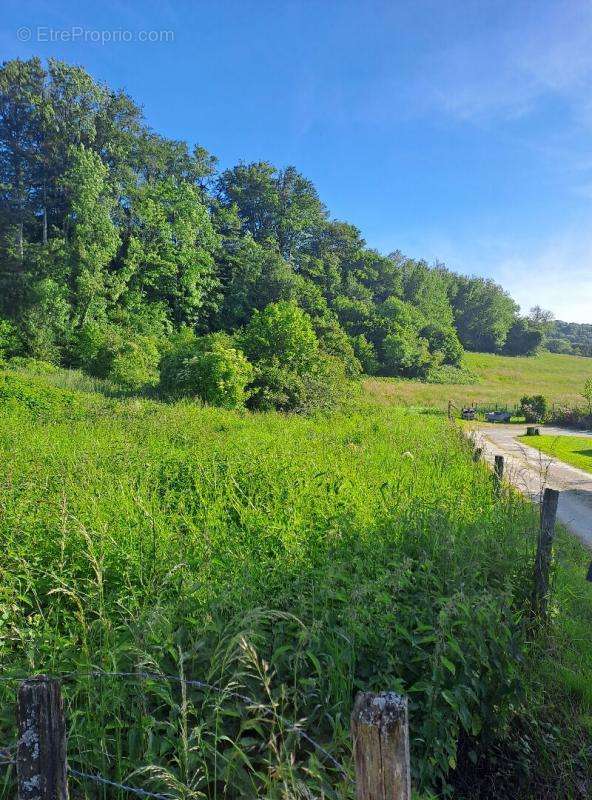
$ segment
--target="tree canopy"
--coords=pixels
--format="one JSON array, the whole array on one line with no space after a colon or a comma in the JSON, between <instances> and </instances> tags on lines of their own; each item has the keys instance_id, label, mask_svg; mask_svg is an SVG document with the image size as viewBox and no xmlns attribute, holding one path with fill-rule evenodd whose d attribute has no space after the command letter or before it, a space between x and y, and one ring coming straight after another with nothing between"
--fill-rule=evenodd
<instances>
[{"instance_id":1,"label":"tree canopy","mask_svg":"<svg viewBox=\"0 0 592 800\"><path fill-rule=\"evenodd\" d=\"M158 363L170 352L170 339L186 329L198 338L224 331L233 341L210 339L182 357L213 371L231 363L241 376L249 374L234 350L261 362L258 373L283 368L297 375L287 333L314 342L315 362L337 358L349 376L365 372L426 378L435 367L460 365L464 349L530 354L553 325L540 309L529 319L522 318L513 299L492 280L458 275L437 264L409 258L397 251L386 256L368 247L355 225L332 219L312 183L292 165L280 169L267 162L243 163L218 173L215 158L202 147L167 139L148 129L139 106L128 96L96 81L82 69L50 58L45 67L39 59L7 61L0 69L0 326L5 353L31 356L117 378L123 384L153 383Z\"/></svg>"}]
</instances>

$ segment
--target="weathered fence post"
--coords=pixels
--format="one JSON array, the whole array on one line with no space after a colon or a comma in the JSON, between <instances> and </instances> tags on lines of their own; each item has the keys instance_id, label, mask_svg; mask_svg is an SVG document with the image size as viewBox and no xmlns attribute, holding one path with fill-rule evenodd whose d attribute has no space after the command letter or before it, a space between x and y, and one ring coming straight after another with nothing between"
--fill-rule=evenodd
<instances>
[{"instance_id":1,"label":"weathered fence post","mask_svg":"<svg viewBox=\"0 0 592 800\"><path fill-rule=\"evenodd\" d=\"M501 490L504 471L504 457L500 455L495 455L494 462L494 481L496 492L500 492Z\"/></svg>"},{"instance_id":2,"label":"weathered fence post","mask_svg":"<svg viewBox=\"0 0 592 800\"><path fill-rule=\"evenodd\" d=\"M549 582L556 517L559 495L559 491L549 488L545 488L541 508L540 527L535 564L535 580L533 600L534 612L546 618L549 592Z\"/></svg>"},{"instance_id":3,"label":"weathered fence post","mask_svg":"<svg viewBox=\"0 0 592 800\"><path fill-rule=\"evenodd\" d=\"M408 708L407 699L393 692L387 692L376 694L369 692L359 692L356 698L351 719L356 779L356 800L411 800L409 736L408 725Z\"/></svg>"},{"instance_id":4,"label":"weathered fence post","mask_svg":"<svg viewBox=\"0 0 592 800\"><path fill-rule=\"evenodd\" d=\"M66 729L60 681L41 675L24 681L19 687L17 712L18 722L17 770L18 788L18 800L68 800Z\"/></svg>"},{"instance_id":5,"label":"weathered fence post","mask_svg":"<svg viewBox=\"0 0 592 800\"><path fill-rule=\"evenodd\" d=\"M482 456L483 450L481 447L478 447L474 449L473 454L473 461L476 463L480 461Z\"/></svg>"},{"instance_id":6,"label":"weathered fence post","mask_svg":"<svg viewBox=\"0 0 592 800\"><path fill-rule=\"evenodd\" d=\"M452 401L450 400L448 400L448 406L447 415L449 420L453 419L452 418Z\"/></svg>"}]
</instances>

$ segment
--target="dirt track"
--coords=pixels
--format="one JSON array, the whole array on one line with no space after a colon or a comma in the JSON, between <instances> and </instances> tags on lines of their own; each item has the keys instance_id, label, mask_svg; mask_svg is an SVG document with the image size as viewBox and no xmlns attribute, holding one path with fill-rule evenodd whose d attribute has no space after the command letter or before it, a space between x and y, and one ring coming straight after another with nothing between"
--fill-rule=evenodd
<instances>
[{"instance_id":1,"label":"dirt track","mask_svg":"<svg viewBox=\"0 0 592 800\"><path fill-rule=\"evenodd\" d=\"M505 456L505 478L526 495L538 502L543 489L547 486L561 491L558 509L558 519L588 547L592 549L592 474L559 461L515 439L525 433L525 427L518 425L492 425L480 427L473 433L477 446L483 447L483 456L492 463L496 454ZM592 439L592 432L577 432L549 426L540 426L541 434L553 436L573 435L584 436Z\"/></svg>"}]
</instances>

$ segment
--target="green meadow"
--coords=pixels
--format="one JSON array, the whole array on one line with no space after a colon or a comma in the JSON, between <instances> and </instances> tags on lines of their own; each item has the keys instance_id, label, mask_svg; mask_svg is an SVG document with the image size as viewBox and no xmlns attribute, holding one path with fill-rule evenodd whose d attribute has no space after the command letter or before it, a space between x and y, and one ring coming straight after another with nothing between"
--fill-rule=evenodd
<instances>
[{"instance_id":1,"label":"green meadow","mask_svg":"<svg viewBox=\"0 0 592 800\"><path fill-rule=\"evenodd\" d=\"M571 406L582 406L586 403L580 394L587 379L592 378L592 362L589 358L543 352L537 355L524 357L506 356L489 353L466 353L463 358L463 365L475 375L477 380L475 384L432 384L424 382L389 378L367 378L364 384L367 392L379 403L427 406L445 409L450 399L460 408L473 403L516 406L523 395L543 394L551 404Z\"/></svg>"},{"instance_id":2,"label":"green meadow","mask_svg":"<svg viewBox=\"0 0 592 800\"><path fill-rule=\"evenodd\" d=\"M14 699L19 677L44 672L64 676L71 767L181 798L353 798L352 784L335 768L334 758L351 777L350 711L356 690L397 690L410 697L413 781L420 797L568 797L589 773L592 667L587 640L592 612L592 587L583 580L587 554L561 534L551 625L542 631L529 623L529 602L537 523L535 511L510 491L497 498L487 468L473 465L469 443L440 415L355 401L347 411L310 417L205 408L188 402L165 404L143 399L122 399L50 385L45 376L6 372L0 376L0 676L0 744L15 739ZM0 798L14 797L14 773L6 766L0 774ZM72 779L74 797L98 797L93 786ZM174 676L176 681L134 678L133 673ZM297 733L298 727L323 747L324 753ZM196 688L185 681L200 680L212 688ZM115 789L100 797L124 798Z\"/></svg>"},{"instance_id":3,"label":"green meadow","mask_svg":"<svg viewBox=\"0 0 592 800\"><path fill-rule=\"evenodd\" d=\"M535 437L519 437L522 441L559 460L568 463L585 471L592 472L592 441L591 437L575 436L562 436L543 435Z\"/></svg>"}]
</instances>

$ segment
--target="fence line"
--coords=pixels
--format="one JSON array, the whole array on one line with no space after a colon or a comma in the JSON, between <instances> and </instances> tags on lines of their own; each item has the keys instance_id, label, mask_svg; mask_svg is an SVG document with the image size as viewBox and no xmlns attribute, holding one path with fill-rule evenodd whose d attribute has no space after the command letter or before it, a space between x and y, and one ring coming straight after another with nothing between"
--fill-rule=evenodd
<instances>
[{"instance_id":1,"label":"fence line","mask_svg":"<svg viewBox=\"0 0 592 800\"><path fill-rule=\"evenodd\" d=\"M64 800L68 797L67 776L89 781L154 800L173 800L173 795L151 791L109 779L99 774L75 769L67 765L67 735L60 679L39 675L24 680L19 687L18 702L19 742L7 748L0 748L0 755L16 748L16 759L0 763L17 764L18 800L35 800L39 797L50 797L56 800ZM410 780L407 699L391 692L378 693L360 693L356 699L351 725L355 755L356 793L358 800L410 800ZM193 686L238 699L268 713L323 754L338 771L342 779L353 782L344 768L329 752L304 730L246 695L201 681L173 675L144 672L93 672L67 673L68 679L76 675L95 678L114 677L167 681ZM363 694L365 711L361 714L359 700ZM378 795L374 791L379 784L383 788Z\"/></svg>"},{"instance_id":2,"label":"fence line","mask_svg":"<svg viewBox=\"0 0 592 800\"><path fill-rule=\"evenodd\" d=\"M106 672L97 670L88 672L72 672L61 675L47 675L27 677L27 681L42 681L49 678L57 680L68 680L85 677L98 679L107 677L130 678L146 681L152 680L182 684L214 692L220 695L234 698L273 717L290 731L309 743L330 762L335 769L346 779L348 776L342 765L319 743L295 723L291 722L254 699L232 689L218 687L213 684L195 679L188 679L175 675L142 671ZM24 679L6 676L3 680L11 680L18 681Z\"/></svg>"}]
</instances>

